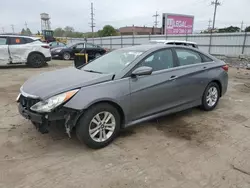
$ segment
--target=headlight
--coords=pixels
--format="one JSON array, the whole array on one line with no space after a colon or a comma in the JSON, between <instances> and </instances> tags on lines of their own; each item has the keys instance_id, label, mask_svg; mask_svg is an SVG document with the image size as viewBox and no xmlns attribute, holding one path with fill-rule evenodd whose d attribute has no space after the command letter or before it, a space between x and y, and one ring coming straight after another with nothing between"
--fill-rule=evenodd
<instances>
[{"instance_id":1,"label":"headlight","mask_svg":"<svg viewBox=\"0 0 250 188\"><path fill-rule=\"evenodd\" d=\"M56 53L58 53L62 50L60 49L55 50Z\"/></svg>"},{"instance_id":2,"label":"headlight","mask_svg":"<svg viewBox=\"0 0 250 188\"><path fill-rule=\"evenodd\" d=\"M74 90L70 91L51 97L45 101L41 101L32 106L30 109L37 112L49 112L61 104L67 101L77 93L79 89Z\"/></svg>"}]
</instances>

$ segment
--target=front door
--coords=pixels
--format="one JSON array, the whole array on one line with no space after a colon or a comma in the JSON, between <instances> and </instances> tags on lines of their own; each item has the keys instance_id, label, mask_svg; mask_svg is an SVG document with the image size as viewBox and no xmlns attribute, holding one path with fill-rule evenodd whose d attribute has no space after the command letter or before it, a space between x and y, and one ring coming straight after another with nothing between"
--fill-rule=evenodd
<instances>
[{"instance_id":1,"label":"front door","mask_svg":"<svg viewBox=\"0 0 250 188\"><path fill-rule=\"evenodd\" d=\"M4 37L0 36L0 65L5 65L9 63L9 59L10 59L8 48L7 37Z\"/></svg>"},{"instance_id":2,"label":"front door","mask_svg":"<svg viewBox=\"0 0 250 188\"><path fill-rule=\"evenodd\" d=\"M179 99L180 91L176 83L178 75L176 73L176 63L174 60L172 50L169 48L160 50L153 53L144 59L138 66L148 66L153 68L153 74L146 76L139 76L135 78L130 78L131 98L131 102L130 119L131 121L135 120L151 115L162 112L166 110L174 107L179 105L178 101Z\"/></svg>"},{"instance_id":3,"label":"front door","mask_svg":"<svg viewBox=\"0 0 250 188\"><path fill-rule=\"evenodd\" d=\"M72 54L71 54L74 58L75 54L76 53L80 53L84 48L84 43L81 43L77 44L74 48L73 46Z\"/></svg>"}]
</instances>

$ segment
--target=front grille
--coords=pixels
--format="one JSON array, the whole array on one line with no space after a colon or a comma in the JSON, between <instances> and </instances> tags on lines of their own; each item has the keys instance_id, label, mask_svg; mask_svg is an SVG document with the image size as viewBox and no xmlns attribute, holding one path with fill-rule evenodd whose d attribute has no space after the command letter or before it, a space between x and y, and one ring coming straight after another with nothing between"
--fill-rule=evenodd
<instances>
[{"instance_id":1,"label":"front grille","mask_svg":"<svg viewBox=\"0 0 250 188\"><path fill-rule=\"evenodd\" d=\"M19 100L21 105L27 109L31 109L29 108L31 107L35 104L40 101L39 99L35 99L26 97L22 95L21 95Z\"/></svg>"}]
</instances>

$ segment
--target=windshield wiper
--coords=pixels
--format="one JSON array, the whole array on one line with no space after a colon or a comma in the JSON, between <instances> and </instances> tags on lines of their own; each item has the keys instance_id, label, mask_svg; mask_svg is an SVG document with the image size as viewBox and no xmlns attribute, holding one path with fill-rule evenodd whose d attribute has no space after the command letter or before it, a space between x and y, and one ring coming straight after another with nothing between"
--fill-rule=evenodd
<instances>
[{"instance_id":1,"label":"windshield wiper","mask_svg":"<svg viewBox=\"0 0 250 188\"><path fill-rule=\"evenodd\" d=\"M102 72L91 70L87 70L83 69L84 71L89 72L102 74Z\"/></svg>"}]
</instances>

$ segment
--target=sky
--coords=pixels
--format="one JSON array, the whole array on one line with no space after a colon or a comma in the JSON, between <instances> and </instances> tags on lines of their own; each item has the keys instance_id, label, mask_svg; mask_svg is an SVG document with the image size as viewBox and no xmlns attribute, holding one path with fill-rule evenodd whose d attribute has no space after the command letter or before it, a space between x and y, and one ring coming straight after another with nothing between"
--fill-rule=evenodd
<instances>
[{"instance_id":1,"label":"sky","mask_svg":"<svg viewBox=\"0 0 250 188\"><path fill-rule=\"evenodd\" d=\"M12 32L11 26L13 23L15 32L20 32L22 28L25 28L25 21L33 33L35 33L41 29L40 14L44 12L49 14L51 18L51 23L52 29L59 27L72 26L77 31L86 32L91 31L90 24L90 10L91 2L93 2L94 8L94 15L96 26L93 30L99 30L105 25L109 24L116 28L133 25L138 26L153 26L154 19L153 15L157 10L160 15L158 18L159 22L159 26L161 25L162 13L172 13L194 15L195 19L194 24L194 30L200 30L208 28L208 21L213 18L213 14L214 8L211 4L211 0L115 0L35 0L0 0L0 32ZM218 6L215 27L224 27L232 25L240 27L243 20L244 27L250 26L250 15L249 10L250 4L250 0L219 0L222 6Z\"/></svg>"}]
</instances>

